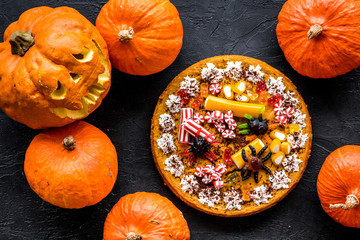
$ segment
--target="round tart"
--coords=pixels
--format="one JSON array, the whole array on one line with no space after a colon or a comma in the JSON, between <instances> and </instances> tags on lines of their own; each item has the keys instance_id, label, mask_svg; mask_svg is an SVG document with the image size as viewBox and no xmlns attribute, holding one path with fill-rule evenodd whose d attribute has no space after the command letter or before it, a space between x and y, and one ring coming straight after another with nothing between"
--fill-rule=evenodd
<instances>
[{"instance_id":1,"label":"round tart","mask_svg":"<svg viewBox=\"0 0 360 240\"><path fill-rule=\"evenodd\" d=\"M151 129L151 144L154 161L166 185L183 201L191 207L212 215L227 217L240 217L258 213L273 206L287 195L298 183L307 165L311 150L312 132L310 117L305 103L293 84L285 75L262 61L243 56L230 55L208 58L191 66L174 78L159 98L152 120Z\"/></svg>"}]
</instances>

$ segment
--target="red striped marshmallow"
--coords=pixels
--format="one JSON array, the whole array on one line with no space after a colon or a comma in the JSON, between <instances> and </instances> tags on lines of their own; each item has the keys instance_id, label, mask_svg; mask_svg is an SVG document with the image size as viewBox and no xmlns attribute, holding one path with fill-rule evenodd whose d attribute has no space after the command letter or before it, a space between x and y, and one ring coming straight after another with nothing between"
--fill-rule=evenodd
<instances>
[{"instance_id":1,"label":"red striped marshmallow","mask_svg":"<svg viewBox=\"0 0 360 240\"><path fill-rule=\"evenodd\" d=\"M179 144L186 144L190 143L190 135L185 129L183 125L183 124L185 121L193 118L193 109L191 108L182 108L181 110L181 114L179 132L179 136L178 138Z\"/></svg>"},{"instance_id":2,"label":"red striped marshmallow","mask_svg":"<svg viewBox=\"0 0 360 240\"><path fill-rule=\"evenodd\" d=\"M191 119L186 119L182 124L185 130L193 136L196 137L203 137L207 141L210 143L214 141L215 139L215 135L211 133L203 127L195 122L195 121Z\"/></svg>"}]
</instances>

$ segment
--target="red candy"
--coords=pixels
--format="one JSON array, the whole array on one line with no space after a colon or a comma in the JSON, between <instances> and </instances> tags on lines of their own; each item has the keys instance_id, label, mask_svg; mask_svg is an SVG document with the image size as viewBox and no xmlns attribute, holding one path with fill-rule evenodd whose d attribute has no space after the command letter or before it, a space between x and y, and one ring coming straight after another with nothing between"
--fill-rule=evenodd
<instances>
[{"instance_id":1,"label":"red candy","mask_svg":"<svg viewBox=\"0 0 360 240\"><path fill-rule=\"evenodd\" d=\"M265 86L266 86L264 81L259 81L257 84L256 89L256 93L259 94L263 91L265 90Z\"/></svg>"},{"instance_id":2,"label":"red candy","mask_svg":"<svg viewBox=\"0 0 360 240\"><path fill-rule=\"evenodd\" d=\"M271 97L268 99L268 103L270 106L274 106L274 105L282 100L282 98L281 94L277 93L279 94L275 94L277 95Z\"/></svg>"},{"instance_id":3,"label":"red candy","mask_svg":"<svg viewBox=\"0 0 360 240\"><path fill-rule=\"evenodd\" d=\"M223 122L224 120L224 114L220 111L213 111L211 115L211 116L214 121L218 121Z\"/></svg>"},{"instance_id":4,"label":"red candy","mask_svg":"<svg viewBox=\"0 0 360 240\"><path fill-rule=\"evenodd\" d=\"M225 131L226 127L225 123L221 122L215 122L214 124L216 129L221 133L223 133Z\"/></svg>"},{"instance_id":5,"label":"red candy","mask_svg":"<svg viewBox=\"0 0 360 240\"><path fill-rule=\"evenodd\" d=\"M177 94L181 99L182 104L184 104L184 105L188 104L190 100L190 96L184 89L180 89Z\"/></svg>"},{"instance_id":6,"label":"red candy","mask_svg":"<svg viewBox=\"0 0 360 240\"><path fill-rule=\"evenodd\" d=\"M223 188L224 184L224 182L222 181L214 181L214 187L218 190L222 188Z\"/></svg>"},{"instance_id":7,"label":"red candy","mask_svg":"<svg viewBox=\"0 0 360 240\"><path fill-rule=\"evenodd\" d=\"M209 89L212 94L215 95L221 91L222 87L220 84L211 84Z\"/></svg>"},{"instance_id":8,"label":"red candy","mask_svg":"<svg viewBox=\"0 0 360 240\"><path fill-rule=\"evenodd\" d=\"M178 140L180 144L188 144L190 141L190 134L186 131L185 130L183 125L182 125L186 120L194 118L193 117L193 109L191 108L182 108L181 111L181 115L180 122L181 124L179 128L179 135Z\"/></svg>"},{"instance_id":9,"label":"red candy","mask_svg":"<svg viewBox=\"0 0 360 240\"><path fill-rule=\"evenodd\" d=\"M274 110L276 115L282 115L283 113L283 104L281 103L276 103L274 106Z\"/></svg>"},{"instance_id":10,"label":"red candy","mask_svg":"<svg viewBox=\"0 0 360 240\"><path fill-rule=\"evenodd\" d=\"M200 96L197 96L194 100L191 105L191 107L197 110L199 109L201 104L204 100L204 98L199 95Z\"/></svg>"},{"instance_id":11,"label":"red candy","mask_svg":"<svg viewBox=\"0 0 360 240\"><path fill-rule=\"evenodd\" d=\"M224 116L226 124L227 123L228 125L228 121L233 120L235 120L233 118L233 114L231 110L227 112L226 112Z\"/></svg>"},{"instance_id":12,"label":"red candy","mask_svg":"<svg viewBox=\"0 0 360 240\"><path fill-rule=\"evenodd\" d=\"M206 165L206 166L203 170L203 172L207 174L211 174L215 172L215 167L212 165Z\"/></svg>"},{"instance_id":13,"label":"red candy","mask_svg":"<svg viewBox=\"0 0 360 240\"><path fill-rule=\"evenodd\" d=\"M208 112L206 113L204 118L207 123L213 123L214 122L211 116L212 114L212 112Z\"/></svg>"},{"instance_id":14,"label":"red candy","mask_svg":"<svg viewBox=\"0 0 360 240\"><path fill-rule=\"evenodd\" d=\"M294 114L294 109L290 107L286 109L283 113L289 118L291 118Z\"/></svg>"},{"instance_id":15,"label":"red candy","mask_svg":"<svg viewBox=\"0 0 360 240\"><path fill-rule=\"evenodd\" d=\"M287 124L288 120L288 119L287 117L282 115L279 115L275 117L275 122L277 122L281 124L283 126L285 126Z\"/></svg>"},{"instance_id":16,"label":"red candy","mask_svg":"<svg viewBox=\"0 0 360 240\"><path fill-rule=\"evenodd\" d=\"M228 148L226 150L225 148L224 155L224 159L225 163L229 165L230 164L232 163L232 157L231 159L232 154L232 150Z\"/></svg>"},{"instance_id":17,"label":"red candy","mask_svg":"<svg viewBox=\"0 0 360 240\"><path fill-rule=\"evenodd\" d=\"M221 174L217 172L215 172L211 174L212 181L213 180L217 181L215 180L221 180Z\"/></svg>"},{"instance_id":18,"label":"red candy","mask_svg":"<svg viewBox=\"0 0 360 240\"><path fill-rule=\"evenodd\" d=\"M215 171L222 175L223 174L227 171L227 168L225 164L221 163L219 164L215 167Z\"/></svg>"},{"instance_id":19,"label":"red candy","mask_svg":"<svg viewBox=\"0 0 360 240\"><path fill-rule=\"evenodd\" d=\"M203 171L203 167L200 166L196 168L194 175L198 177L204 177L205 175L205 173Z\"/></svg>"},{"instance_id":20,"label":"red candy","mask_svg":"<svg viewBox=\"0 0 360 240\"><path fill-rule=\"evenodd\" d=\"M210 174L206 174L202 179L202 181L204 184L208 184L212 182L213 181Z\"/></svg>"},{"instance_id":21,"label":"red candy","mask_svg":"<svg viewBox=\"0 0 360 240\"><path fill-rule=\"evenodd\" d=\"M213 142L215 139L215 135L211 133L203 127L195 122L194 120L190 119L186 119L182 124L183 128L190 134L195 137L202 137L206 139L209 143Z\"/></svg>"},{"instance_id":22,"label":"red candy","mask_svg":"<svg viewBox=\"0 0 360 240\"><path fill-rule=\"evenodd\" d=\"M229 130L233 130L232 131L236 129L237 125L235 120L230 120L227 122Z\"/></svg>"},{"instance_id":23,"label":"red candy","mask_svg":"<svg viewBox=\"0 0 360 240\"><path fill-rule=\"evenodd\" d=\"M222 133L222 137L225 138L230 139L234 139L236 136L235 132L229 129L228 129L223 132Z\"/></svg>"},{"instance_id":24,"label":"red candy","mask_svg":"<svg viewBox=\"0 0 360 240\"><path fill-rule=\"evenodd\" d=\"M197 124L201 124L204 123L204 117L199 113L195 113L193 117L193 119Z\"/></svg>"}]
</instances>

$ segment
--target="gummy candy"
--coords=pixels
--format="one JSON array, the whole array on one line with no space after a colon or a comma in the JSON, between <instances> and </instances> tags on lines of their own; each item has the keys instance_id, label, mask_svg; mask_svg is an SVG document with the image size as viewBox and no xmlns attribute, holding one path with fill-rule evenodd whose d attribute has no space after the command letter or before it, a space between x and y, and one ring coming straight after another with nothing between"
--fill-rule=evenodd
<instances>
[{"instance_id":1,"label":"gummy candy","mask_svg":"<svg viewBox=\"0 0 360 240\"><path fill-rule=\"evenodd\" d=\"M177 94L181 99L182 104L184 105L188 104L190 100L190 96L184 89L180 89Z\"/></svg>"},{"instance_id":2,"label":"gummy candy","mask_svg":"<svg viewBox=\"0 0 360 240\"><path fill-rule=\"evenodd\" d=\"M201 104L204 100L204 99L203 97L199 95L199 96L196 97L192 103L191 106L193 109L197 110L199 109Z\"/></svg>"}]
</instances>

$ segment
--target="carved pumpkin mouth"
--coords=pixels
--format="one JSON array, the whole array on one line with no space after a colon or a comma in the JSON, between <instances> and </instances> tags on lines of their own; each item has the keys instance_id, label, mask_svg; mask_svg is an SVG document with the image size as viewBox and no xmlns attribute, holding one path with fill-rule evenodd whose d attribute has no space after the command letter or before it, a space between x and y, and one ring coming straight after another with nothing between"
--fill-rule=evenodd
<instances>
[{"instance_id":1,"label":"carved pumpkin mouth","mask_svg":"<svg viewBox=\"0 0 360 240\"><path fill-rule=\"evenodd\" d=\"M81 119L88 115L89 111L91 105L95 105L103 92L105 91L104 84L110 80L110 70L107 63L108 63L99 45L96 41L92 40L95 45L97 49L100 62L104 67L105 71L98 75L98 81L89 88L89 92L85 96L81 97L82 109L78 110L71 110L67 108L57 107L59 108L50 108L50 111L56 115L61 118ZM94 53L89 48L84 48L79 54L73 55L79 62L87 62L91 60ZM67 91L66 87L62 83L58 82L58 88L50 95L54 99L61 99L65 97ZM71 79L76 82L80 80L81 75L76 74L70 72Z\"/></svg>"}]
</instances>

